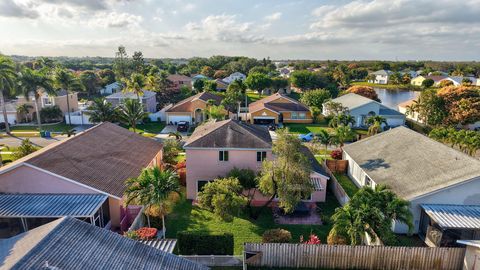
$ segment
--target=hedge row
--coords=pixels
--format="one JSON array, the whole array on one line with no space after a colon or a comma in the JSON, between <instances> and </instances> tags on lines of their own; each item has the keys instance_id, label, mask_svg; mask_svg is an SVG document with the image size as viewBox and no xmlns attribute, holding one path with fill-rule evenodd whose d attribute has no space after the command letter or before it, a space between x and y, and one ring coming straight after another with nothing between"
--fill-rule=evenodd
<instances>
[{"instance_id":1,"label":"hedge row","mask_svg":"<svg viewBox=\"0 0 480 270\"><path fill-rule=\"evenodd\" d=\"M179 254L184 255L233 255L234 249L234 239L233 234L229 233L217 234L212 234L197 232L182 231L177 233L177 245Z\"/></svg>"}]
</instances>

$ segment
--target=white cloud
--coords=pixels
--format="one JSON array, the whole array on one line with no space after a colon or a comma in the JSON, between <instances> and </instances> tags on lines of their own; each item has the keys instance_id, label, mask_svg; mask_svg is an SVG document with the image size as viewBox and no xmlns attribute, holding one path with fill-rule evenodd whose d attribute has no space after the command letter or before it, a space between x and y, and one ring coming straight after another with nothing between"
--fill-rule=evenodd
<instances>
[{"instance_id":1,"label":"white cloud","mask_svg":"<svg viewBox=\"0 0 480 270\"><path fill-rule=\"evenodd\" d=\"M196 7L196 5L191 3L187 4L186 4L184 8L185 11L191 11L195 9Z\"/></svg>"},{"instance_id":2,"label":"white cloud","mask_svg":"<svg viewBox=\"0 0 480 270\"><path fill-rule=\"evenodd\" d=\"M90 20L89 24L93 26L97 26L115 28L123 28L133 26L138 26L140 22L144 19L140 16L127 13L109 12L102 12L97 14L94 18Z\"/></svg>"},{"instance_id":3,"label":"white cloud","mask_svg":"<svg viewBox=\"0 0 480 270\"><path fill-rule=\"evenodd\" d=\"M13 0L1 0L0 3L0 17L7 17L28 18L33 19L39 17L39 13L36 11L31 3L23 3L17 2Z\"/></svg>"},{"instance_id":4,"label":"white cloud","mask_svg":"<svg viewBox=\"0 0 480 270\"><path fill-rule=\"evenodd\" d=\"M274 13L270 15L264 17L265 20L271 22L279 20L281 18L282 14L281 12L278 12Z\"/></svg>"}]
</instances>

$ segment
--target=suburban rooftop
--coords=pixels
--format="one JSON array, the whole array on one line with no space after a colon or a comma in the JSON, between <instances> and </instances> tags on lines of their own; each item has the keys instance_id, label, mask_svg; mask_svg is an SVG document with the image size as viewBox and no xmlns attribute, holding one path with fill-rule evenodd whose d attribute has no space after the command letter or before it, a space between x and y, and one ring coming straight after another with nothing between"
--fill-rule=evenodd
<instances>
[{"instance_id":1,"label":"suburban rooftop","mask_svg":"<svg viewBox=\"0 0 480 270\"><path fill-rule=\"evenodd\" d=\"M343 149L367 174L376 184L385 184L400 196L409 200L461 182L467 181L480 176L480 161L476 159L409 129L405 127L398 127L351 144L345 145Z\"/></svg>"}]
</instances>

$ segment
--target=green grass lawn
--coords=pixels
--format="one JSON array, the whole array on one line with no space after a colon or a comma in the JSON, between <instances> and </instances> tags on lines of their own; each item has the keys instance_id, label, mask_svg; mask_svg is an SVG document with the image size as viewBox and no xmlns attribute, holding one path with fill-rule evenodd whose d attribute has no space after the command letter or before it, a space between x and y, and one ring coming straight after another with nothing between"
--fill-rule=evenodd
<instances>
[{"instance_id":1,"label":"green grass lawn","mask_svg":"<svg viewBox=\"0 0 480 270\"><path fill-rule=\"evenodd\" d=\"M326 243L326 239L331 228L331 224L326 219L326 224L322 225L279 225L274 223L273 216L269 208L256 220L252 220L245 214L236 218L231 222L227 222L223 221L212 213L197 206L193 206L189 200L182 199L174 208L171 214L167 215L166 224L167 229L166 234L167 238L176 238L177 232L185 230L212 233L218 233L229 232L234 234L234 253L238 255L242 254L244 242L261 242L263 231L274 228L282 228L288 230L292 233L292 242L298 243L301 235L308 237L311 232L319 236L323 243ZM330 217L334 212L335 208L340 206L333 195L327 193L327 202L317 204L322 212L322 217Z\"/></svg>"},{"instance_id":2,"label":"green grass lawn","mask_svg":"<svg viewBox=\"0 0 480 270\"><path fill-rule=\"evenodd\" d=\"M329 131L329 132L333 130L332 128L328 127L328 124L326 123L306 124L289 123L283 125L288 128L290 133L297 134L306 134L311 132L315 134L320 132L320 130L325 130Z\"/></svg>"},{"instance_id":3,"label":"green grass lawn","mask_svg":"<svg viewBox=\"0 0 480 270\"><path fill-rule=\"evenodd\" d=\"M352 82L351 85L361 85L375 87L379 88L392 89L402 89L415 90L419 91L424 90L420 87L409 84L401 85L403 84L398 85L390 84L377 84L366 82Z\"/></svg>"},{"instance_id":4,"label":"green grass lawn","mask_svg":"<svg viewBox=\"0 0 480 270\"><path fill-rule=\"evenodd\" d=\"M264 97L265 97L265 95L259 96L259 94L253 91L247 91L247 96L248 102L249 104L254 102Z\"/></svg>"},{"instance_id":5,"label":"green grass lawn","mask_svg":"<svg viewBox=\"0 0 480 270\"><path fill-rule=\"evenodd\" d=\"M136 126L136 132L141 132L145 133L158 134L162 131L166 124L164 123L166 122L149 122L151 123L146 123L140 124ZM132 131L134 130L130 127L129 129Z\"/></svg>"},{"instance_id":6,"label":"green grass lawn","mask_svg":"<svg viewBox=\"0 0 480 270\"><path fill-rule=\"evenodd\" d=\"M50 125L46 124L42 125L42 129L47 131L56 132L64 132L69 130L73 128L75 125L68 125L64 123L60 123L58 124ZM38 126L32 125L30 126L12 126L11 129L14 133L16 131L23 132L38 132Z\"/></svg>"},{"instance_id":7,"label":"green grass lawn","mask_svg":"<svg viewBox=\"0 0 480 270\"><path fill-rule=\"evenodd\" d=\"M334 175L349 197L352 198L358 190L359 189L346 174L338 173L334 173Z\"/></svg>"}]
</instances>

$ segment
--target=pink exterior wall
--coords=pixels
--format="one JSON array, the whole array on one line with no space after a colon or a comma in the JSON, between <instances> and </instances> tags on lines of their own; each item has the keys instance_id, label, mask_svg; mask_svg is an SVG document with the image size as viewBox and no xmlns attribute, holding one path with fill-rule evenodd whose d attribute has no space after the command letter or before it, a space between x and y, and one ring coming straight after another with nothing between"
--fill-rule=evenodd
<instances>
[{"instance_id":1,"label":"pink exterior wall","mask_svg":"<svg viewBox=\"0 0 480 270\"><path fill-rule=\"evenodd\" d=\"M257 150L229 150L229 161L225 162L219 160L219 150L209 149L203 149L199 150L195 149L186 149L186 170L187 192L187 199L196 199L197 183L198 180L212 180L220 176L221 177L225 176L229 171L235 167L240 168L248 168L258 172L261 168L261 162L257 162ZM272 154L271 150L267 150L267 159L272 159Z\"/></svg>"},{"instance_id":2,"label":"pink exterior wall","mask_svg":"<svg viewBox=\"0 0 480 270\"><path fill-rule=\"evenodd\" d=\"M93 190L65 180L33 168L23 165L20 166L0 175L0 192L5 193L72 193L77 194L81 193L94 194L99 193ZM109 201L110 215L112 223L112 226L119 226L120 222L120 207L122 201L112 197L109 197Z\"/></svg>"},{"instance_id":3,"label":"pink exterior wall","mask_svg":"<svg viewBox=\"0 0 480 270\"><path fill-rule=\"evenodd\" d=\"M187 198L194 200L196 199L197 189L197 180L212 180L220 176L221 177L225 176L229 171L235 167L240 168L249 168L258 172L261 168L261 162L256 162L256 156L257 150L229 150L229 162L218 161L219 150L209 149L205 149L199 150L195 149L186 149L186 167ZM326 198L327 178L318 173L312 172L310 177L317 177L321 179L323 190L319 191L315 191L312 195L312 202L324 202ZM254 196L253 203L255 205L261 205L270 199L257 191ZM267 159L272 159L272 151L267 151Z\"/></svg>"}]
</instances>

